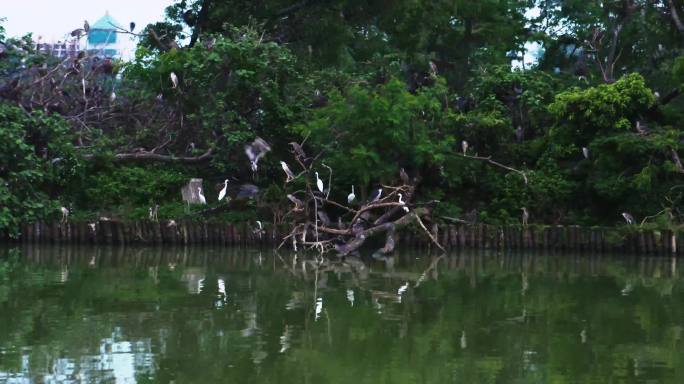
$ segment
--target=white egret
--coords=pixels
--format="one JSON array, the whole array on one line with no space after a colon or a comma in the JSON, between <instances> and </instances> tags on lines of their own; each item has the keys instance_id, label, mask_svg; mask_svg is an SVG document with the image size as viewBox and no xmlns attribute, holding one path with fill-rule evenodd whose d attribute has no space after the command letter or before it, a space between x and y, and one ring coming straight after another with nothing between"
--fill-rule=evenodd
<instances>
[{"instance_id":1,"label":"white egret","mask_svg":"<svg viewBox=\"0 0 684 384\"><path fill-rule=\"evenodd\" d=\"M62 206L60 209L60 210L62 214L61 223L66 223L68 219L69 213L69 212L68 208Z\"/></svg>"},{"instance_id":2,"label":"white egret","mask_svg":"<svg viewBox=\"0 0 684 384\"><path fill-rule=\"evenodd\" d=\"M319 176L318 172L315 172L316 178L316 184L318 189L322 194L324 191L324 186L323 182L319 177Z\"/></svg>"},{"instance_id":3,"label":"white egret","mask_svg":"<svg viewBox=\"0 0 684 384\"><path fill-rule=\"evenodd\" d=\"M405 202L403 201L403 197L401 193L398 193L399 201L398 201L402 206L402 207L405 212L409 212L409 208L405 206Z\"/></svg>"},{"instance_id":4,"label":"white egret","mask_svg":"<svg viewBox=\"0 0 684 384\"><path fill-rule=\"evenodd\" d=\"M116 94L113 90L110 95L110 103L114 103L116 99Z\"/></svg>"},{"instance_id":5,"label":"white egret","mask_svg":"<svg viewBox=\"0 0 684 384\"><path fill-rule=\"evenodd\" d=\"M218 199L218 201L221 201L226 195L227 189L227 185L229 181L229 179L225 179L224 181L224 185L223 189L219 192Z\"/></svg>"},{"instance_id":6,"label":"white egret","mask_svg":"<svg viewBox=\"0 0 684 384\"><path fill-rule=\"evenodd\" d=\"M400 287L399 288L397 292L397 294L401 296L407 290L409 286L409 284L408 282L404 282L406 283Z\"/></svg>"},{"instance_id":7,"label":"white egret","mask_svg":"<svg viewBox=\"0 0 684 384\"><path fill-rule=\"evenodd\" d=\"M346 293L347 299L350 303L352 307L353 307L355 299L354 295L354 291L351 289L347 289Z\"/></svg>"},{"instance_id":8,"label":"white egret","mask_svg":"<svg viewBox=\"0 0 684 384\"><path fill-rule=\"evenodd\" d=\"M522 225L526 227L528 223L529 215L529 213L525 206L522 209L521 207L522 213Z\"/></svg>"},{"instance_id":9,"label":"white egret","mask_svg":"<svg viewBox=\"0 0 684 384\"><path fill-rule=\"evenodd\" d=\"M152 221L157 221L158 219L158 211L159 205L157 204L154 205L156 206L149 207L149 220Z\"/></svg>"},{"instance_id":10,"label":"white egret","mask_svg":"<svg viewBox=\"0 0 684 384\"><path fill-rule=\"evenodd\" d=\"M351 192L348 196L347 198L348 200L348 204L350 204L355 200L354 185L352 185L351 188L352 188Z\"/></svg>"},{"instance_id":11,"label":"white egret","mask_svg":"<svg viewBox=\"0 0 684 384\"><path fill-rule=\"evenodd\" d=\"M287 178L286 179L286 183L287 183L293 180L295 177L293 173L290 169L286 162L282 161L280 161L281 166L283 170L286 174Z\"/></svg>"},{"instance_id":12,"label":"white egret","mask_svg":"<svg viewBox=\"0 0 684 384\"><path fill-rule=\"evenodd\" d=\"M587 147L582 147L582 152L585 159L589 159L589 151Z\"/></svg>"},{"instance_id":13,"label":"white egret","mask_svg":"<svg viewBox=\"0 0 684 384\"><path fill-rule=\"evenodd\" d=\"M634 217L630 214L626 212L623 212L622 215L624 219L625 219L627 223L631 225L635 223L635 221Z\"/></svg>"},{"instance_id":14,"label":"white egret","mask_svg":"<svg viewBox=\"0 0 684 384\"><path fill-rule=\"evenodd\" d=\"M466 157L467 148L468 150L468 145L467 141L463 140L461 144L464 157L465 155Z\"/></svg>"},{"instance_id":15,"label":"white egret","mask_svg":"<svg viewBox=\"0 0 684 384\"><path fill-rule=\"evenodd\" d=\"M258 235L259 238L261 239L264 232L263 227L263 225L261 221L257 220L256 223L257 224L257 228L254 229L253 232Z\"/></svg>"},{"instance_id":16,"label":"white egret","mask_svg":"<svg viewBox=\"0 0 684 384\"><path fill-rule=\"evenodd\" d=\"M319 318L322 312L323 308L323 301L322 297L318 297L316 300L315 309L315 320L316 322Z\"/></svg>"},{"instance_id":17,"label":"white egret","mask_svg":"<svg viewBox=\"0 0 684 384\"><path fill-rule=\"evenodd\" d=\"M178 84L178 79L177 75L173 72L170 73L170 78L174 89L177 88Z\"/></svg>"},{"instance_id":18,"label":"white egret","mask_svg":"<svg viewBox=\"0 0 684 384\"><path fill-rule=\"evenodd\" d=\"M198 186L198 193L199 199L201 204L206 204L206 199L203 193L202 188Z\"/></svg>"}]
</instances>

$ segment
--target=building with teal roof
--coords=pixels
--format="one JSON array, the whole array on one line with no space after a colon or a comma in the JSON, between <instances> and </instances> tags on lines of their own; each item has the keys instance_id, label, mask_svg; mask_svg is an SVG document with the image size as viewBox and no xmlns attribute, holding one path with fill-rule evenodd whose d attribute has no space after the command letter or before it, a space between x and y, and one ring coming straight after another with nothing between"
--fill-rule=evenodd
<instances>
[{"instance_id":1,"label":"building with teal roof","mask_svg":"<svg viewBox=\"0 0 684 384\"><path fill-rule=\"evenodd\" d=\"M123 36L120 32L125 30L107 11L104 16L97 20L94 24L90 25L90 30L87 36L87 49L89 54L97 56L115 58L120 58L122 53L123 44Z\"/></svg>"}]
</instances>

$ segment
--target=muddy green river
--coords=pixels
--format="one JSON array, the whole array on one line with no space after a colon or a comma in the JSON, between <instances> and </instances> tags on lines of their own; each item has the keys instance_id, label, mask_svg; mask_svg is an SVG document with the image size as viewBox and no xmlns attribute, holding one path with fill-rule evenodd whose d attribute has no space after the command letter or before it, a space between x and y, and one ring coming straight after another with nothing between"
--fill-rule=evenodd
<instances>
[{"instance_id":1,"label":"muddy green river","mask_svg":"<svg viewBox=\"0 0 684 384\"><path fill-rule=\"evenodd\" d=\"M20 247L0 247L0 383L405 383L684 383L684 289L679 259L650 257L480 253L454 253L439 257L415 252L400 252L390 260L354 259L321 264L289 254L256 249L192 248Z\"/></svg>"}]
</instances>

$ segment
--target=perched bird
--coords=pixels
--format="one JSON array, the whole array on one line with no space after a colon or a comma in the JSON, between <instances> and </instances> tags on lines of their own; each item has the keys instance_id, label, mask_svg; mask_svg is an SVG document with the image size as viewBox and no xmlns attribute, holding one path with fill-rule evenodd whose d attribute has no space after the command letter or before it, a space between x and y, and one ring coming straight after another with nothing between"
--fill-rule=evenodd
<instances>
[{"instance_id":1,"label":"perched bird","mask_svg":"<svg viewBox=\"0 0 684 384\"><path fill-rule=\"evenodd\" d=\"M400 177L401 181L405 184L409 184L410 183L410 179L408 174L405 172L404 168L401 168L400 173Z\"/></svg>"},{"instance_id":2,"label":"perched bird","mask_svg":"<svg viewBox=\"0 0 684 384\"><path fill-rule=\"evenodd\" d=\"M257 220L256 222L257 226L258 227L254 228L253 233L257 235L261 239L263 234L264 234L263 226L261 221Z\"/></svg>"},{"instance_id":3,"label":"perched bird","mask_svg":"<svg viewBox=\"0 0 684 384\"><path fill-rule=\"evenodd\" d=\"M96 232L96 223L89 223L88 226L92 232Z\"/></svg>"},{"instance_id":4,"label":"perched bird","mask_svg":"<svg viewBox=\"0 0 684 384\"><path fill-rule=\"evenodd\" d=\"M622 216L626 221L629 225L635 224L635 220L633 216L629 213L628 212L624 212L623 211Z\"/></svg>"},{"instance_id":5,"label":"perched bird","mask_svg":"<svg viewBox=\"0 0 684 384\"><path fill-rule=\"evenodd\" d=\"M218 199L218 201L221 201L226 195L227 189L227 185L229 181L229 179L225 179L224 181L224 185L223 189L219 192Z\"/></svg>"},{"instance_id":6,"label":"perched bird","mask_svg":"<svg viewBox=\"0 0 684 384\"><path fill-rule=\"evenodd\" d=\"M523 226L527 226L528 225L529 213L525 206L521 208L522 212L522 224Z\"/></svg>"},{"instance_id":7,"label":"perched bird","mask_svg":"<svg viewBox=\"0 0 684 384\"><path fill-rule=\"evenodd\" d=\"M355 236L361 234L365 229L362 220L358 220L353 223L351 228L352 232Z\"/></svg>"},{"instance_id":8,"label":"perched bird","mask_svg":"<svg viewBox=\"0 0 684 384\"><path fill-rule=\"evenodd\" d=\"M477 223L478 217L478 210L475 207L466 214L466 220L469 224L473 224Z\"/></svg>"},{"instance_id":9,"label":"perched bird","mask_svg":"<svg viewBox=\"0 0 684 384\"><path fill-rule=\"evenodd\" d=\"M347 196L348 204L350 204L354 201L355 197L354 189L354 185L352 185L351 188L351 193Z\"/></svg>"},{"instance_id":10,"label":"perched bird","mask_svg":"<svg viewBox=\"0 0 684 384\"><path fill-rule=\"evenodd\" d=\"M338 217L338 221L337 223L338 229L346 229L347 227L343 222L341 217L342 216Z\"/></svg>"},{"instance_id":11,"label":"perched bird","mask_svg":"<svg viewBox=\"0 0 684 384\"><path fill-rule=\"evenodd\" d=\"M80 38L83 34L85 29L79 28L74 30L69 34L73 37Z\"/></svg>"},{"instance_id":12,"label":"perched bird","mask_svg":"<svg viewBox=\"0 0 684 384\"><path fill-rule=\"evenodd\" d=\"M62 206L60 209L62 215L61 222L63 224L67 222L69 214L69 212L68 208Z\"/></svg>"},{"instance_id":13,"label":"perched bird","mask_svg":"<svg viewBox=\"0 0 684 384\"><path fill-rule=\"evenodd\" d=\"M589 159L589 151L587 147L582 147L582 153L585 159Z\"/></svg>"},{"instance_id":14,"label":"perched bird","mask_svg":"<svg viewBox=\"0 0 684 384\"><path fill-rule=\"evenodd\" d=\"M319 209L317 213L318 217L323 224L327 227L330 227L331 221L327 213Z\"/></svg>"},{"instance_id":15,"label":"perched bird","mask_svg":"<svg viewBox=\"0 0 684 384\"><path fill-rule=\"evenodd\" d=\"M285 161L280 161L281 166L283 170L286 174L286 183L290 182L291 181L296 177L294 175Z\"/></svg>"},{"instance_id":16,"label":"perched bird","mask_svg":"<svg viewBox=\"0 0 684 384\"><path fill-rule=\"evenodd\" d=\"M288 194L287 197L291 202L295 204L295 206L294 210L297 211L302 210L303 208L303 202L292 194Z\"/></svg>"},{"instance_id":17,"label":"perched bird","mask_svg":"<svg viewBox=\"0 0 684 384\"><path fill-rule=\"evenodd\" d=\"M317 188L322 194L324 191L324 186L323 182L320 178L318 172L315 172L316 178L316 182Z\"/></svg>"},{"instance_id":18,"label":"perched bird","mask_svg":"<svg viewBox=\"0 0 684 384\"><path fill-rule=\"evenodd\" d=\"M378 188L378 189L374 191L374 193L370 195L369 202L372 203L373 203L379 200L382 194L382 188Z\"/></svg>"},{"instance_id":19,"label":"perched bird","mask_svg":"<svg viewBox=\"0 0 684 384\"><path fill-rule=\"evenodd\" d=\"M110 103L114 103L114 102L116 99L116 94L113 90L110 95L110 99L109 97Z\"/></svg>"},{"instance_id":20,"label":"perched bird","mask_svg":"<svg viewBox=\"0 0 684 384\"><path fill-rule=\"evenodd\" d=\"M149 219L152 221L158 221L158 212L159 206L160 205L156 204L154 206L149 208Z\"/></svg>"},{"instance_id":21,"label":"perched bird","mask_svg":"<svg viewBox=\"0 0 684 384\"><path fill-rule=\"evenodd\" d=\"M253 198L257 196L259 192L259 188L255 185L251 184L244 184L239 187L238 195L237 193L237 198Z\"/></svg>"},{"instance_id":22,"label":"perched bird","mask_svg":"<svg viewBox=\"0 0 684 384\"><path fill-rule=\"evenodd\" d=\"M466 157L467 148L468 150L468 145L467 141L463 140L461 144L464 157L465 155Z\"/></svg>"},{"instance_id":23,"label":"perched bird","mask_svg":"<svg viewBox=\"0 0 684 384\"><path fill-rule=\"evenodd\" d=\"M409 286L409 282L405 282L405 284L398 288L397 294L401 296L408 288Z\"/></svg>"},{"instance_id":24,"label":"perched bird","mask_svg":"<svg viewBox=\"0 0 684 384\"><path fill-rule=\"evenodd\" d=\"M171 72L170 75L170 79L172 83L172 88L177 88L178 84L178 79L177 75L173 72Z\"/></svg>"},{"instance_id":25,"label":"perched bird","mask_svg":"<svg viewBox=\"0 0 684 384\"><path fill-rule=\"evenodd\" d=\"M296 155L302 160L304 160L307 158L305 153L301 145L295 142L290 142L289 144L292 148L292 152Z\"/></svg>"},{"instance_id":26,"label":"perched bird","mask_svg":"<svg viewBox=\"0 0 684 384\"><path fill-rule=\"evenodd\" d=\"M524 131L521 125L516 128L515 135L518 142L522 142L524 138Z\"/></svg>"},{"instance_id":27,"label":"perched bird","mask_svg":"<svg viewBox=\"0 0 684 384\"><path fill-rule=\"evenodd\" d=\"M405 206L405 202L403 201L403 197L401 193L398 193L399 201L398 201L402 206L402 207L405 212L409 212L409 208Z\"/></svg>"},{"instance_id":28,"label":"perched bird","mask_svg":"<svg viewBox=\"0 0 684 384\"><path fill-rule=\"evenodd\" d=\"M90 29L90 26L87 20L84 20L84 24L83 29L86 33L88 33Z\"/></svg>"},{"instance_id":29,"label":"perched bird","mask_svg":"<svg viewBox=\"0 0 684 384\"><path fill-rule=\"evenodd\" d=\"M198 193L199 199L201 204L206 204L206 199L203 193L201 186L198 186Z\"/></svg>"},{"instance_id":30,"label":"perched bird","mask_svg":"<svg viewBox=\"0 0 684 384\"><path fill-rule=\"evenodd\" d=\"M466 332L464 331L462 331L462 334L460 340L460 345L461 349L466 349L467 347L467 341Z\"/></svg>"},{"instance_id":31,"label":"perched bird","mask_svg":"<svg viewBox=\"0 0 684 384\"><path fill-rule=\"evenodd\" d=\"M167 224L167 227L176 227L177 225L176 221L174 220L169 220Z\"/></svg>"},{"instance_id":32,"label":"perched bird","mask_svg":"<svg viewBox=\"0 0 684 384\"><path fill-rule=\"evenodd\" d=\"M639 134L645 135L649 133L648 127L644 124L639 121L636 121L636 129Z\"/></svg>"},{"instance_id":33,"label":"perched bird","mask_svg":"<svg viewBox=\"0 0 684 384\"><path fill-rule=\"evenodd\" d=\"M270 145L264 140L258 137L250 144L245 144L244 149L247 156L250 162L251 168L253 172L257 172L258 163L261 158L267 154L271 149Z\"/></svg>"},{"instance_id":34,"label":"perched bird","mask_svg":"<svg viewBox=\"0 0 684 384\"><path fill-rule=\"evenodd\" d=\"M129 26L130 32L133 32L136 26L136 23L134 22L130 22Z\"/></svg>"}]
</instances>

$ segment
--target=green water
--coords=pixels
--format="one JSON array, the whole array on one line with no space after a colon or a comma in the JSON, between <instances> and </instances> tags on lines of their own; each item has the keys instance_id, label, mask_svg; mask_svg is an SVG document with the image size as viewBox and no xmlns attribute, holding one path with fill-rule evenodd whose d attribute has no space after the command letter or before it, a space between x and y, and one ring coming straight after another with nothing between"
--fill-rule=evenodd
<instances>
[{"instance_id":1,"label":"green water","mask_svg":"<svg viewBox=\"0 0 684 384\"><path fill-rule=\"evenodd\" d=\"M0 249L0 383L110 382L217 383L684 383L682 331L684 324L684 290L677 260L666 258L611 257L529 254L454 254L439 258L417 253L402 253L391 260L325 265L317 273L313 264L303 265L290 254L276 255L268 251L202 248L160 249L39 247L35 248Z\"/></svg>"}]
</instances>

